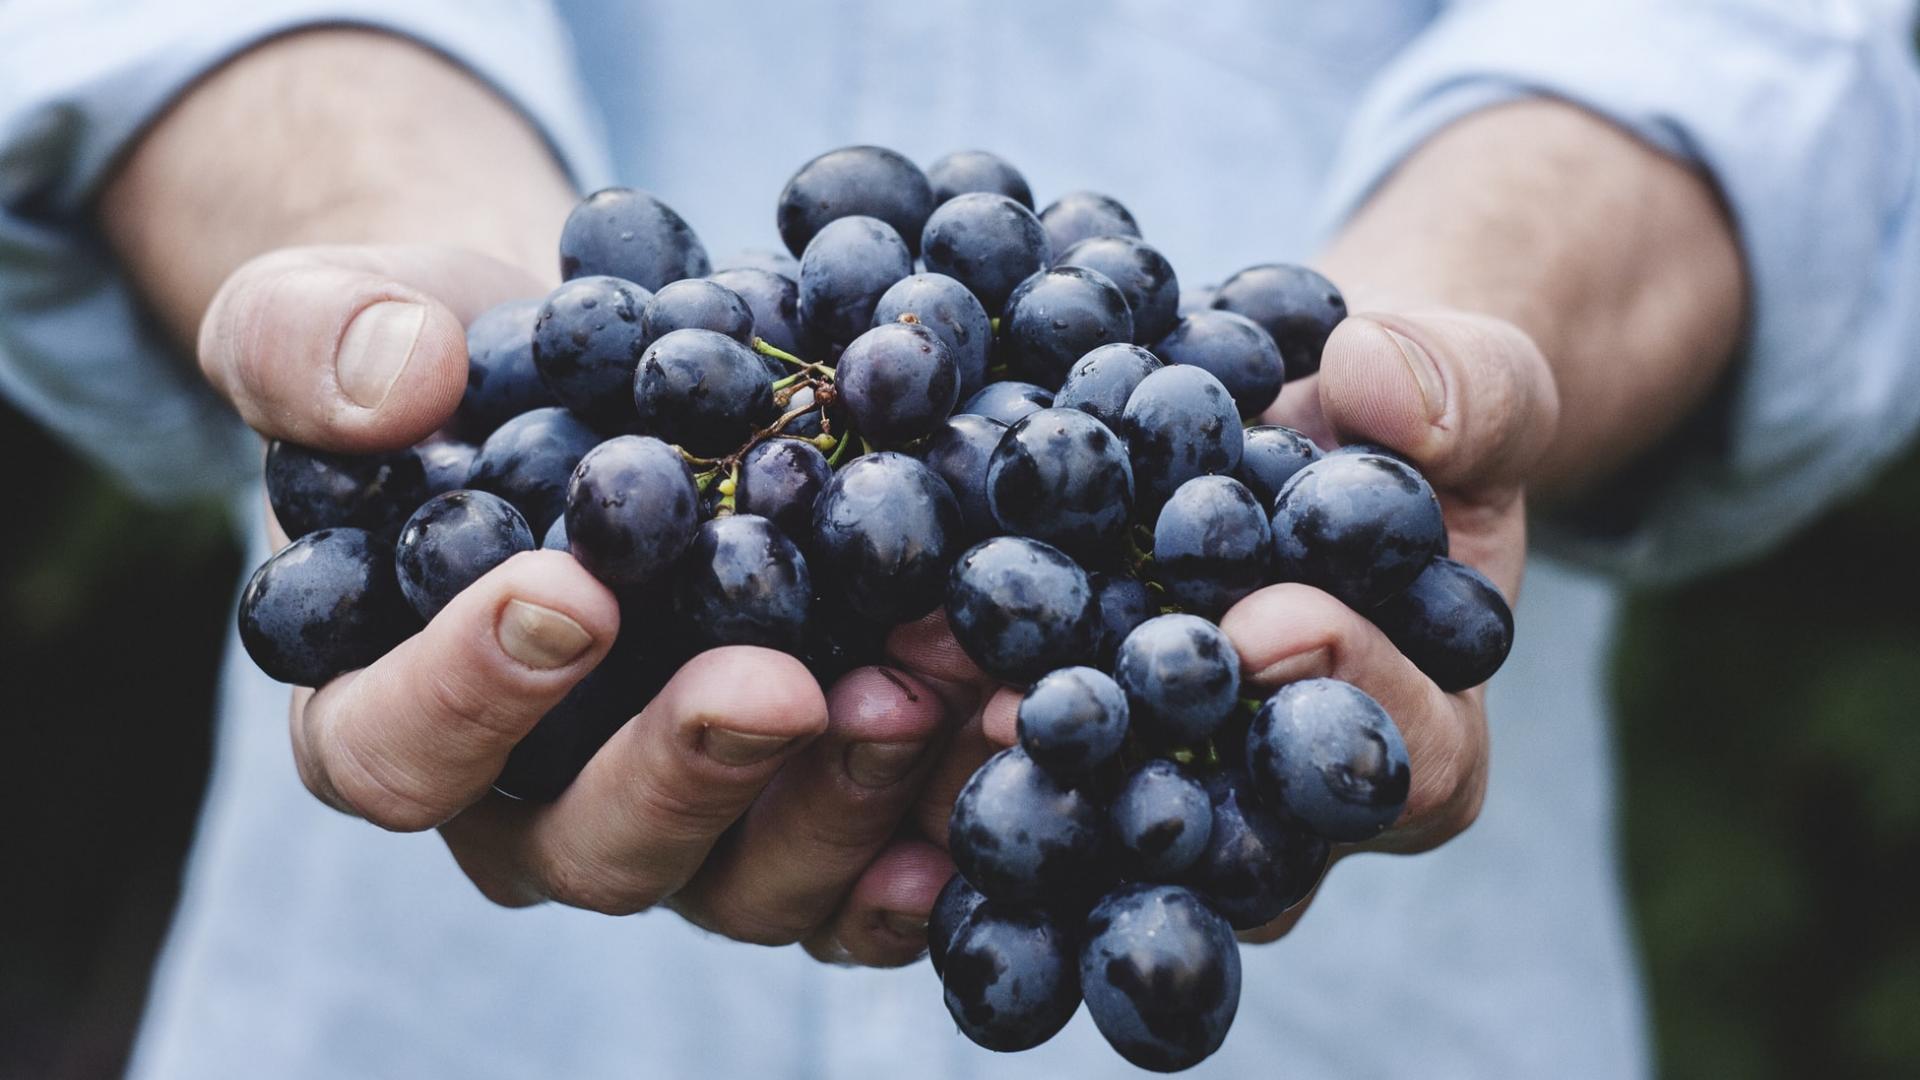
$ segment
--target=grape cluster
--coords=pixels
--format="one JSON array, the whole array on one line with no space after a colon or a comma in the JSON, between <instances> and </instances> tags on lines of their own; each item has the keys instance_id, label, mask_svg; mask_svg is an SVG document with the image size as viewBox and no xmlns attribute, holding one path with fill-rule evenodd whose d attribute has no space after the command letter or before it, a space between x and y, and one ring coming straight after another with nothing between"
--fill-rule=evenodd
<instances>
[{"instance_id":1,"label":"grape cluster","mask_svg":"<svg viewBox=\"0 0 1920 1080\"><path fill-rule=\"evenodd\" d=\"M1450 558L1438 499L1414 466L1380 446L1323 449L1290 428L1256 424L1287 379L1310 375L1345 305L1335 286L1306 268L1268 263L1242 270L1195 302L1122 204L1104 194L1073 192L1035 214L1029 185L1009 163L982 151L953 154L925 169L881 147L847 147L808 161L781 191L775 218L787 252L747 252L716 269L688 223L650 193L614 187L589 196L568 218L559 243L564 283L545 298L494 307L468 327L469 387L450 428L413 449L352 457L276 442L265 463L269 502L293 542L255 572L240 602L241 641L266 673L311 686L378 658L517 551L565 549L620 598L624 628L610 655L517 747L495 787L514 798L552 799L693 650L734 643L797 655L824 681L883 658L886 630L944 607L953 636L984 673L1025 690L1015 745L982 764L953 805L949 846L958 869L931 918L928 947L956 1025L980 1046L1013 1051L1044 1043L1085 1003L1099 1029L1129 1062L1162 1071L1191 1067L1221 1045L1239 1003L1237 932L1271 921L1312 891L1335 843L1367 841L1400 815L1411 779L1402 736L1381 706L1356 687L1326 678L1293 682L1261 701L1243 696L1239 655L1214 620L1258 587L1288 580L1321 588L1371 618L1414 664L1448 691L1484 683L1510 648L1513 616L1495 586Z\"/></svg>"}]
</instances>

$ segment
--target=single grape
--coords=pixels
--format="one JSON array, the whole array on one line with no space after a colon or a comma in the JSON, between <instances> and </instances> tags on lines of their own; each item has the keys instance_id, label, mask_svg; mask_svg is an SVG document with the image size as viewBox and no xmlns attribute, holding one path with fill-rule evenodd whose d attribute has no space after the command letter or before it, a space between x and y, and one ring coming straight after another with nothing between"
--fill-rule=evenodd
<instances>
[{"instance_id":1,"label":"single grape","mask_svg":"<svg viewBox=\"0 0 1920 1080\"><path fill-rule=\"evenodd\" d=\"M878 325L853 340L842 353L836 368L835 389L856 430L877 445L895 446L924 437L949 416L958 400L958 372L953 357L940 337L920 323L894 322Z\"/></svg>"},{"instance_id":2,"label":"single grape","mask_svg":"<svg viewBox=\"0 0 1920 1080\"><path fill-rule=\"evenodd\" d=\"M934 202L926 175L911 161L892 150L873 146L851 146L823 153L803 165L786 184L777 200L777 224L782 240L794 255L800 257L813 238L835 220L861 215L885 222L915 250Z\"/></svg>"},{"instance_id":3,"label":"single grape","mask_svg":"<svg viewBox=\"0 0 1920 1080\"><path fill-rule=\"evenodd\" d=\"M1007 533L1041 539L1086 563L1102 563L1117 558L1124 546L1133 504L1133 478L1125 445L1105 425L1088 413L1072 409L1050 408L1028 414L1010 426L990 456L986 479L986 497L995 521Z\"/></svg>"},{"instance_id":4,"label":"single grape","mask_svg":"<svg viewBox=\"0 0 1920 1080\"><path fill-rule=\"evenodd\" d=\"M921 249L927 270L957 279L975 294L987 311L999 311L1020 281L1046 268L1053 254L1045 229L1029 208L1006 196L989 193L971 193L958 196L940 205L927 220L921 238Z\"/></svg>"},{"instance_id":5,"label":"single grape","mask_svg":"<svg viewBox=\"0 0 1920 1080\"><path fill-rule=\"evenodd\" d=\"M753 446L741 459L735 497L736 512L765 517L798 543L809 537L813 504L833 473L823 454L810 443L794 439L772 438Z\"/></svg>"},{"instance_id":6,"label":"single grape","mask_svg":"<svg viewBox=\"0 0 1920 1080\"><path fill-rule=\"evenodd\" d=\"M1306 435L1293 429L1275 425L1260 425L1244 429L1242 460L1234 474L1253 494L1263 508L1270 512L1279 491L1294 474L1325 455Z\"/></svg>"},{"instance_id":7,"label":"single grape","mask_svg":"<svg viewBox=\"0 0 1920 1080\"><path fill-rule=\"evenodd\" d=\"M751 333L782 351L805 356L811 350L804 335L798 309L797 261L792 278L761 268L741 267L717 271L705 279L730 290L744 302L749 310ZM779 361L767 358L769 363L781 368L780 375L789 373Z\"/></svg>"},{"instance_id":8,"label":"single grape","mask_svg":"<svg viewBox=\"0 0 1920 1080\"><path fill-rule=\"evenodd\" d=\"M978 299L962 283L941 273L918 273L898 280L880 298L873 317L875 327L907 318L926 326L946 344L959 373L959 397L963 400L977 393L985 383L992 329L989 315Z\"/></svg>"},{"instance_id":9,"label":"single grape","mask_svg":"<svg viewBox=\"0 0 1920 1080\"><path fill-rule=\"evenodd\" d=\"M1166 759L1150 759L1133 770L1109 806L1108 836L1119 855L1123 873L1136 880L1172 881L1192 866L1205 851L1212 824L1211 802L1204 786L1178 764Z\"/></svg>"},{"instance_id":10,"label":"single grape","mask_svg":"<svg viewBox=\"0 0 1920 1080\"><path fill-rule=\"evenodd\" d=\"M729 287L710 278L680 280L664 286L645 302L640 319L643 349L667 334L680 329L703 329L721 333L745 345L750 344L756 330L753 310L741 295Z\"/></svg>"},{"instance_id":11,"label":"single grape","mask_svg":"<svg viewBox=\"0 0 1920 1080\"><path fill-rule=\"evenodd\" d=\"M950 631L964 650L990 677L1014 684L1027 684L1053 669L1085 663L1093 659L1100 625L1086 573L1061 551L1039 541L1018 537L996 537L972 547L954 564L946 600Z\"/></svg>"},{"instance_id":12,"label":"single grape","mask_svg":"<svg viewBox=\"0 0 1920 1080\"><path fill-rule=\"evenodd\" d=\"M975 1043L987 1049L1004 1052L1026 1050L1043 1044L1065 1026L1080 1004L1077 956L1071 935L1043 912L987 901L966 918L955 931L947 953L943 982L944 1001L959 1030Z\"/></svg>"},{"instance_id":13,"label":"single grape","mask_svg":"<svg viewBox=\"0 0 1920 1080\"><path fill-rule=\"evenodd\" d=\"M845 344L870 328L879 299L890 286L913 273L912 257L900 234L884 222L873 217L857 216L835 219L819 231L802 254L799 287L799 312L806 332L832 344Z\"/></svg>"},{"instance_id":14,"label":"single grape","mask_svg":"<svg viewBox=\"0 0 1920 1080\"><path fill-rule=\"evenodd\" d=\"M1300 378L1318 371L1323 348L1335 326L1347 316L1347 305L1339 290L1323 276L1306 267L1283 264L1261 264L1241 270L1219 286L1210 306L1246 316L1268 332L1284 357L1288 378Z\"/></svg>"},{"instance_id":15,"label":"single grape","mask_svg":"<svg viewBox=\"0 0 1920 1080\"><path fill-rule=\"evenodd\" d=\"M1258 416L1276 401L1285 377L1285 365L1270 336L1260 326L1240 315L1213 309L1185 316L1153 349L1167 364L1186 364L1205 369L1217 377L1233 397L1240 416L1248 419Z\"/></svg>"},{"instance_id":16,"label":"single grape","mask_svg":"<svg viewBox=\"0 0 1920 1080\"><path fill-rule=\"evenodd\" d=\"M1242 483L1225 476L1201 476L1185 482L1164 505L1154 526L1154 574L1175 603L1188 610L1215 620L1236 602L1267 583L1271 548L1268 519L1258 502Z\"/></svg>"},{"instance_id":17,"label":"single grape","mask_svg":"<svg viewBox=\"0 0 1920 1080\"><path fill-rule=\"evenodd\" d=\"M994 193L1012 199L1031 211L1035 205L1027 180L1012 165L997 155L980 149L950 153L935 161L926 171L936 207L959 195L978 192Z\"/></svg>"},{"instance_id":18,"label":"single grape","mask_svg":"<svg viewBox=\"0 0 1920 1080\"><path fill-rule=\"evenodd\" d=\"M1117 433L1121 428L1125 405L1133 392L1144 378L1164 365L1149 349L1130 343L1111 343L1093 348L1071 366L1053 400L1054 407L1077 408L1094 416Z\"/></svg>"},{"instance_id":19,"label":"single grape","mask_svg":"<svg viewBox=\"0 0 1920 1080\"><path fill-rule=\"evenodd\" d=\"M603 430L617 430L632 421L632 380L647 341L639 318L651 295L628 281L603 275L569 279L544 300L533 332L532 355L540 377L558 401Z\"/></svg>"},{"instance_id":20,"label":"single grape","mask_svg":"<svg viewBox=\"0 0 1920 1080\"><path fill-rule=\"evenodd\" d=\"M1064 195L1040 212L1039 217L1050 239L1053 250L1063 252L1085 239L1106 236L1141 236L1140 229L1131 213L1121 203L1109 196L1089 191L1076 191Z\"/></svg>"},{"instance_id":21,"label":"single grape","mask_svg":"<svg viewBox=\"0 0 1920 1080\"><path fill-rule=\"evenodd\" d=\"M1244 774L1223 770L1205 781L1212 807L1212 820L1206 849L1190 871L1188 880L1238 931L1262 927L1307 897L1323 874L1330 854L1327 842L1303 826L1280 817L1260 804Z\"/></svg>"},{"instance_id":22,"label":"single grape","mask_svg":"<svg viewBox=\"0 0 1920 1080\"><path fill-rule=\"evenodd\" d=\"M563 279L602 275L624 279L650 292L676 280L705 276L711 269L707 252L692 229L678 213L647 192L613 186L588 196L567 217L560 238L561 272Z\"/></svg>"},{"instance_id":23,"label":"single grape","mask_svg":"<svg viewBox=\"0 0 1920 1080\"><path fill-rule=\"evenodd\" d=\"M990 382L959 407L956 413L982 416L1010 425L1028 414L1052 406L1054 396L1052 392L1030 383L1015 381Z\"/></svg>"},{"instance_id":24,"label":"single grape","mask_svg":"<svg viewBox=\"0 0 1920 1080\"><path fill-rule=\"evenodd\" d=\"M255 571L242 593L238 608L239 637L250 658L270 679L299 686L318 687L342 673L367 666L413 633L421 625L401 593L395 574L392 545L365 530L354 528L326 528L304 535L272 556Z\"/></svg>"},{"instance_id":25,"label":"single grape","mask_svg":"<svg viewBox=\"0 0 1920 1080\"><path fill-rule=\"evenodd\" d=\"M1094 595L1099 625L1096 652L1098 666L1112 668L1120 644L1137 626L1158 613L1158 607L1147 587L1137 579L1117 574L1094 572L1088 576Z\"/></svg>"},{"instance_id":26,"label":"single grape","mask_svg":"<svg viewBox=\"0 0 1920 1080\"><path fill-rule=\"evenodd\" d=\"M1162 1073L1194 1067L1220 1048L1237 1013L1242 975L1238 944L1229 925L1191 890L1171 885L1130 885L1107 896L1090 912L1080 953L1081 989L1095 1024L1112 1047L1133 1065Z\"/></svg>"},{"instance_id":27,"label":"single grape","mask_svg":"<svg viewBox=\"0 0 1920 1080\"><path fill-rule=\"evenodd\" d=\"M1370 442L1354 442L1342 444L1326 452L1323 456L1341 456L1363 454L1387 457L1413 468L1418 469L1417 463L1409 456L1382 444Z\"/></svg>"},{"instance_id":28,"label":"single grape","mask_svg":"<svg viewBox=\"0 0 1920 1080\"><path fill-rule=\"evenodd\" d=\"M534 329L544 302L539 298L503 302L477 315L465 330L468 359L467 386L455 416L455 428L465 437L480 441L506 420L529 410L560 404L539 374L531 351Z\"/></svg>"},{"instance_id":29,"label":"single grape","mask_svg":"<svg viewBox=\"0 0 1920 1080\"><path fill-rule=\"evenodd\" d=\"M988 501L986 485L990 457L1009 426L981 415L961 413L948 418L929 435L918 451L921 460L947 483L959 504L966 533L970 541L979 541L999 531Z\"/></svg>"},{"instance_id":30,"label":"single grape","mask_svg":"<svg viewBox=\"0 0 1920 1080\"><path fill-rule=\"evenodd\" d=\"M1007 299L999 332L1011 372L1041 386L1059 387L1074 363L1092 349L1107 343L1132 341L1134 324L1123 293L1100 272L1074 266L1054 268L1023 280Z\"/></svg>"},{"instance_id":31,"label":"single grape","mask_svg":"<svg viewBox=\"0 0 1920 1080\"><path fill-rule=\"evenodd\" d=\"M1444 691L1455 692L1486 683L1503 664L1513 643L1514 613L1497 587L1476 569L1437 555L1408 587L1365 613L1409 659Z\"/></svg>"},{"instance_id":32,"label":"single grape","mask_svg":"<svg viewBox=\"0 0 1920 1080\"><path fill-rule=\"evenodd\" d=\"M725 454L741 446L762 422L772 419L773 399L772 380L754 352L734 338L703 328L671 331L646 348L630 389L638 430L684 447L695 455L709 457Z\"/></svg>"},{"instance_id":33,"label":"single grape","mask_svg":"<svg viewBox=\"0 0 1920 1080\"><path fill-rule=\"evenodd\" d=\"M1134 471L1137 499L1147 519L1185 482L1197 476L1231 474L1240 464L1243 445L1239 415L1228 392L1214 375L1190 365L1170 365L1145 376L1128 400L1119 432L1127 441Z\"/></svg>"},{"instance_id":34,"label":"single grape","mask_svg":"<svg viewBox=\"0 0 1920 1080\"><path fill-rule=\"evenodd\" d=\"M1087 792L1059 783L1016 746L1001 751L981 765L956 796L949 824L949 846L956 865L965 878L990 899L1015 904L1044 902L1053 897L1068 895L1095 864L1101 833L1101 808ZM950 949L947 959L950 970L955 960Z\"/></svg>"},{"instance_id":35,"label":"single grape","mask_svg":"<svg viewBox=\"0 0 1920 1080\"><path fill-rule=\"evenodd\" d=\"M620 729L655 697L678 667L679 655L656 648L657 627L650 627L647 620L665 602L649 596L649 602L623 601L621 630L607 656L515 744L492 787L510 798L534 802L549 802L559 797L594 755ZM653 621L664 625L670 621L654 617Z\"/></svg>"},{"instance_id":36,"label":"single grape","mask_svg":"<svg viewBox=\"0 0 1920 1080\"><path fill-rule=\"evenodd\" d=\"M412 452L420 461L423 471L425 495L430 496L464 488L479 448L474 444L448 437L436 435L416 445Z\"/></svg>"},{"instance_id":37,"label":"single grape","mask_svg":"<svg viewBox=\"0 0 1920 1080\"><path fill-rule=\"evenodd\" d=\"M1078 666L1049 671L1030 687L1017 709L1018 741L1032 759L1052 775L1067 780L1084 776L1116 756L1128 731L1128 711L1125 695L1108 675L1092 667Z\"/></svg>"},{"instance_id":38,"label":"single grape","mask_svg":"<svg viewBox=\"0 0 1920 1080\"><path fill-rule=\"evenodd\" d=\"M323 451L276 439L268 447L264 469L267 497L276 521L291 540L322 528L363 528L390 543L409 514L429 496L423 459L410 449L359 455Z\"/></svg>"},{"instance_id":39,"label":"single grape","mask_svg":"<svg viewBox=\"0 0 1920 1080\"><path fill-rule=\"evenodd\" d=\"M854 613L843 596L817 594L812 603L812 620L806 635L805 650L802 658L820 686L830 686L841 677L857 668L887 664L886 638L891 626L874 622Z\"/></svg>"},{"instance_id":40,"label":"single grape","mask_svg":"<svg viewBox=\"0 0 1920 1080\"><path fill-rule=\"evenodd\" d=\"M890 625L921 617L940 605L947 574L964 536L959 507L947 485L920 461L892 451L860 456L836 472L814 504L808 555L812 570L823 585L841 594L852 611L869 621Z\"/></svg>"},{"instance_id":41,"label":"single grape","mask_svg":"<svg viewBox=\"0 0 1920 1080\"><path fill-rule=\"evenodd\" d=\"M527 412L505 423L483 442L465 486L490 492L508 500L520 511L534 531L542 533L565 511L567 484L580 459L601 441L595 432L565 408L551 407Z\"/></svg>"},{"instance_id":42,"label":"single grape","mask_svg":"<svg viewBox=\"0 0 1920 1080\"><path fill-rule=\"evenodd\" d=\"M565 516L556 517L543 536L540 547L545 550L569 551L570 547L566 533Z\"/></svg>"},{"instance_id":43,"label":"single grape","mask_svg":"<svg viewBox=\"0 0 1920 1080\"><path fill-rule=\"evenodd\" d=\"M419 618L430 621L461 591L516 553L535 549L535 539L523 516L508 501L484 491L456 490L429 498L405 523L395 547L399 586Z\"/></svg>"},{"instance_id":44,"label":"single grape","mask_svg":"<svg viewBox=\"0 0 1920 1080\"><path fill-rule=\"evenodd\" d=\"M1366 611L1412 583L1431 560L1446 548L1446 531L1440 506L1433 490L1415 469L1397 460L1376 454L1331 454L1303 468L1279 491L1271 523L1279 579L1297 581L1325 590L1358 611Z\"/></svg>"},{"instance_id":45,"label":"single grape","mask_svg":"<svg viewBox=\"0 0 1920 1080\"><path fill-rule=\"evenodd\" d=\"M674 582L675 610L702 646L756 645L799 654L806 639L813 587L807 565L796 544L764 517L738 513L705 521L680 563Z\"/></svg>"},{"instance_id":46,"label":"single grape","mask_svg":"<svg viewBox=\"0 0 1920 1080\"><path fill-rule=\"evenodd\" d=\"M950 943L962 924L985 901L985 897L970 885L957 871L949 879L938 896L929 916L927 932L929 962L936 974L943 974L944 960Z\"/></svg>"},{"instance_id":47,"label":"single grape","mask_svg":"<svg viewBox=\"0 0 1920 1080\"><path fill-rule=\"evenodd\" d=\"M714 271L708 277L728 283L718 275L745 269L764 271L786 278L797 285L799 268L797 255L785 251L761 248L740 249L728 256L714 262Z\"/></svg>"},{"instance_id":48,"label":"single grape","mask_svg":"<svg viewBox=\"0 0 1920 1080\"><path fill-rule=\"evenodd\" d=\"M1168 260L1156 249L1134 236L1098 236L1083 240L1055 257L1054 267L1080 267L1096 271L1110 279L1123 295L1133 318L1133 342L1148 344L1158 341L1173 330L1179 318L1177 311L1180 292L1176 273Z\"/></svg>"},{"instance_id":49,"label":"single grape","mask_svg":"<svg viewBox=\"0 0 1920 1080\"><path fill-rule=\"evenodd\" d=\"M670 568L693 541L699 526L699 493L687 465L675 449L656 438L630 435L616 437L598 445L581 459L568 484L566 499L566 527L571 553L586 568L607 585L624 589L652 582Z\"/></svg>"},{"instance_id":50,"label":"single grape","mask_svg":"<svg viewBox=\"0 0 1920 1080\"><path fill-rule=\"evenodd\" d=\"M1357 842L1370 839L1392 825L1404 808L1410 785L1410 766L1402 736L1384 709L1369 695L1348 683L1324 677L1291 683L1273 694L1257 713L1248 735L1247 756L1253 786L1264 804L1332 842Z\"/></svg>"},{"instance_id":51,"label":"single grape","mask_svg":"<svg viewBox=\"0 0 1920 1080\"><path fill-rule=\"evenodd\" d=\"M1233 645L1219 627L1193 614L1166 614L1146 620L1122 641L1115 660L1114 677L1128 697L1132 729L1152 745L1176 746L1201 742L1212 735L1238 703L1241 661Z\"/></svg>"}]
</instances>

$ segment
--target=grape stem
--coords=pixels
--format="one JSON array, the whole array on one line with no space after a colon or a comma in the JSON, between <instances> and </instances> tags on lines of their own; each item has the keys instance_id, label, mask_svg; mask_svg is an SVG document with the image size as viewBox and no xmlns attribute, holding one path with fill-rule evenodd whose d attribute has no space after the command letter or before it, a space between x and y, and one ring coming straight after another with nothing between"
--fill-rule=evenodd
<instances>
[{"instance_id":1,"label":"grape stem","mask_svg":"<svg viewBox=\"0 0 1920 1080\"><path fill-rule=\"evenodd\" d=\"M835 376L834 369L828 366L808 361L778 348L757 336L752 339L751 346L755 352L797 367L804 372L831 382Z\"/></svg>"}]
</instances>

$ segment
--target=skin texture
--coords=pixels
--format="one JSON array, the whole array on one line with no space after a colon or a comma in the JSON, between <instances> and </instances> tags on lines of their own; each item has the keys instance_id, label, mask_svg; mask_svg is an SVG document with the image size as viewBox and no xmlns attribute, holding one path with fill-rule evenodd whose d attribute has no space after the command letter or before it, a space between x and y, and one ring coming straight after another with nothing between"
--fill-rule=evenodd
<instances>
[{"instance_id":1,"label":"skin texture","mask_svg":"<svg viewBox=\"0 0 1920 1080\"><path fill-rule=\"evenodd\" d=\"M756 942L804 941L814 955L840 962L904 964L924 946L924 921L953 867L941 850L953 796L994 747L1012 744L1014 693L993 696L936 615L895 630L889 649L913 673L854 670L823 694L792 658L744 646L705 652L674 674L551 804L513 803L487 794L514 744L608 654L620 625L615 599L564 553L518 554L456 598L431 625L367 668L291 698L290 733L302 779L326 804L393 829L437 828L481 893L506 905L555 900L610 913L667 905L712 931ZM557 285L554 240L575 199L536 131L482 85L427 51L373 33L327 29L273 39L208 76L151 126L101 191L100 228L150 306L244 419L266 436L356 454L414 444L447 422L467 383L464 325L485 308ZM1438 135L1401 165L1317 262L1357 312L1329 338L1318 375L1289 382L1267 419L1318 437L1379 442L1413 458L1439 491L1457 557L1513 596L1522 574L1526 496L1559 497L1608 474L1690 414L1725 370L1742 325L1745 282L1731 231L1707 181L1570 105L1530 101L1474 114ZM1365 621L1317 590L1286 584L1255 593L1225 617L1249 683L1264 688L1310 674L1344 678L1380 701L1404 732L1414 779L1405 814L1369 848L1408 852L1437 846L1472 822L1485 786L1487 743L1482 692L1442 693ZM378 307L401 331L399 364L376 365L349 324ZM1283 934L1299 909L1256 933ZM312 144L355 149L316 160Z\"/></svg>"}]
</instances>

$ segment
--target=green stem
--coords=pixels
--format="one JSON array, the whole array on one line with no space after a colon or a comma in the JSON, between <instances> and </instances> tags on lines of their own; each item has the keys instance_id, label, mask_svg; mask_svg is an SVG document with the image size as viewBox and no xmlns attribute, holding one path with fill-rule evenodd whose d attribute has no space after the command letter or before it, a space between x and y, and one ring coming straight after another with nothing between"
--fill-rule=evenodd
<instances>
[{"instance_id":1,"label":"green stem","mask_svg":"<svg viewBox=\"0 0 1920 1080\"><path fill-rule=\"evenodd\" d=\"M834 369L820 364L810 362L776 347L757 336L752 339L752 348L756 352L799 368L804 372L811 373L830 381L834 378Z\"/></svg>"},{"instance_id":2,"label":"green stem","mask_svg":"<svg viewBox=\"0 0 1920 1080\"><path fill-rule=\"evenodd\" d=\"M843 434L837 438L837 442L827 460L830 468L837 468L846 457L848 449L854 441L851 436Z\"/></svg>"}]
</instances>

